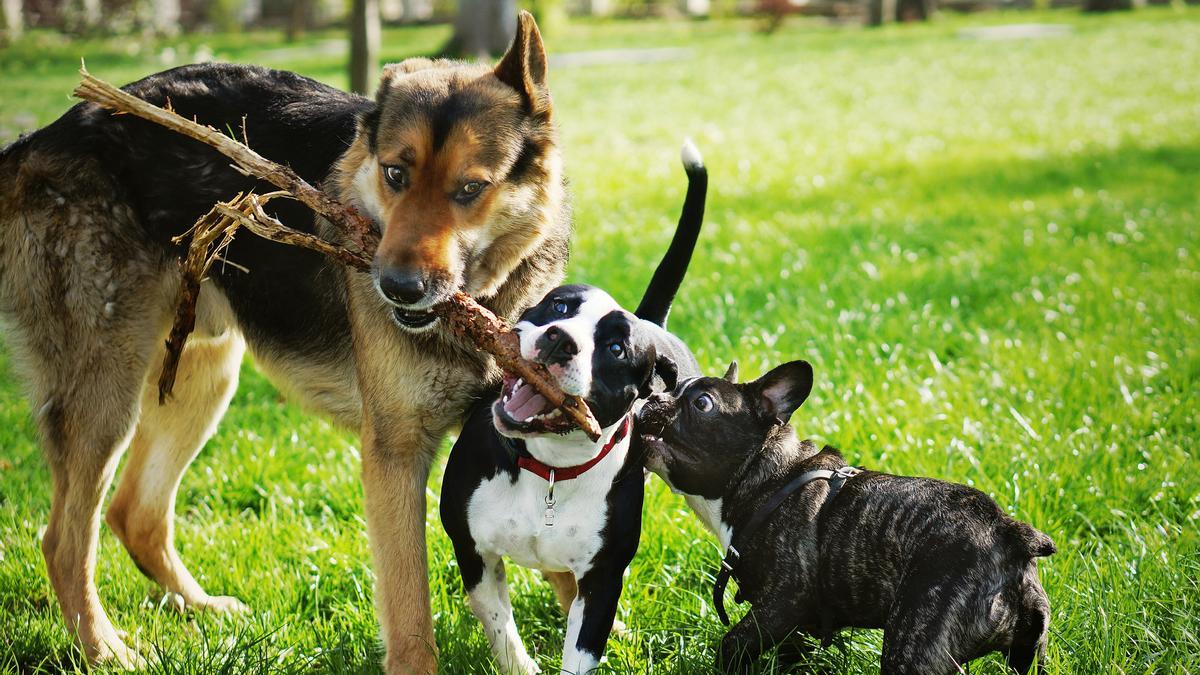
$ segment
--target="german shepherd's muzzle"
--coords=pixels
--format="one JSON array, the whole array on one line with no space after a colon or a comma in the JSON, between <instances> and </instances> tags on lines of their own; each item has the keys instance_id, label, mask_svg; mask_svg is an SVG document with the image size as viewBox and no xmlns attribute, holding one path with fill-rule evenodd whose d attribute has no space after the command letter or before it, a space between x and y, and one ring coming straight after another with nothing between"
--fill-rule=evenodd
<instances>
[{"instance_id":1,"label":"german shepherd's muzzle","mask_svg":"<svg viewBox=\"0 0 1200 675\"><path fill-rule=\"evenodd\" d=\"M377 575L376 594L389 671L436 669L424 547L425 483L437 444L480 389L499 377L493 364L440 329L427 309L453 291L463 289L503 316L513 317L561 281L570 228L541 39L531 17L522 13L514 45L496 67L417 59L386 67L375 101L349 95L291 73L225 64L187 66L148 77L125 89L217 129L242 129L252 147L371 216L382 235L372 275L349 271L310 252L241 234L202 289L195 333L183 355L173 400L159 406L153 387L177 296L179 247L170 242L216 202L244 190L273 188L233 171L226 159L197 142L128 116L114 116L92 104L78 104L58 120L0 151L0 316L28 389L56 489L42 548L64 618L89 659L131 666L142 661L105 614L94 585L94 562L101 506L121 453L129 454L105 519L145 574L192 607L227 611L245 609L235 598L207 594L174 549L172 516L179 478L214 430L235 389L243 352L249 347L259 367L295 400L360 432L367 521ZM273 214L292 228L335 235L300 204L276 200Z\"/></svg>"},{"instance_id":2,"label":"german shepherd's muzzle","mask_svg":"<svg viewBox=\"0 0 1200 675\"><path fill-rule=\"evenodd\" d=\"M546 151L553 141L550 100L544 88L545 58L540 46L515 50L494 69L417 58L386 68L374 109L362 117L356 147L339 163L336 181L341 193L376 222L382 239L375 257L374 277L377 290L393 307L399 326L412 331L426 330L436 322L429 308L460 288L483 298L493 294L525 252L539 243L544 232L528 226L533 211L544 206L543 185L561 170ZM522 60L515 58L522 50L527 56Z\"/></svg>"}]
</instances>

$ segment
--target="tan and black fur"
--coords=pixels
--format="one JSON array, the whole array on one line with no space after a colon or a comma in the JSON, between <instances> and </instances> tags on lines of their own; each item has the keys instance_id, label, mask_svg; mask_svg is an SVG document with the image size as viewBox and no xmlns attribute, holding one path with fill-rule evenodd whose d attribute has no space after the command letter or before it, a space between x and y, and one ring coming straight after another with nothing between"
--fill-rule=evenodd
<instances>
[{"instance_id":1,"label":"tan and black fur","mask_svg":"<svg viewBox=\"0 0 1200 675\"><path fill-rule=\"evenodd\" d=\"M386 67L375 101L336 91L299 75L253 67L213 64L178 68L130 84L126 90L217 128L234 130L267 158L285 163L375 220L382 237L371 275L349 271L314 254L241 234L202 290L196 330L184 353L173 398L159 407L154 386L177 296L179 248L169 242L215 202L247 188L270 189L231 170L227 161L203 145L127 116L115 117L91 104L78 104L57 121L0 151L0 316L37 420L55 488L42 550L65 620L89 659L134 666L142 659L105 615L93 577L103 500L123 453L128 457L105 519L142 571L190 607L240 611L241 602L202 590L174 549L172 516L179 479L216 427L236 387L239 366L245 349L280 388L304 405L362 433L366 517L378 581L376 595L389 671L435 670L424 544L425 484L437 443L459 421L472 397L496 377L495 366L427 321L426 308L457 289L473 294L499 314L511 317L561 281L570 227L541 39L531 17L523 13L513 47L497 67L418 59ZM303 207L277 199L275 215L296 229L332 232Z\"/></svg>"}]
</instances>

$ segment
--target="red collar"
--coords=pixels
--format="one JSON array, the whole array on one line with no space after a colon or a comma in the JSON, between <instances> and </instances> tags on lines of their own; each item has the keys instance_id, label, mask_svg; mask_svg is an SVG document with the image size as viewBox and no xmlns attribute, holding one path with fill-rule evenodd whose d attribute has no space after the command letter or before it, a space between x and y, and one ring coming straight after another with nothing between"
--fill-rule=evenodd
<instances>
[{"instance_id":1,"label":"red collar","mask_svg":"<svg viewBox=\"0 0 1200 675\"><path fill-rule=\"evenodd\" d=\"M559 482L573 479L591 469L606 457L609 453L628 433L632 425L632 417L627 415L622 425L613 435L598 454L590 460L582 464L569 467L551 467L530 456L521 456L516 459L519 467L537 475L545 480L550 481L552 473L555 482Z\"/></svg>"}]
</instances>

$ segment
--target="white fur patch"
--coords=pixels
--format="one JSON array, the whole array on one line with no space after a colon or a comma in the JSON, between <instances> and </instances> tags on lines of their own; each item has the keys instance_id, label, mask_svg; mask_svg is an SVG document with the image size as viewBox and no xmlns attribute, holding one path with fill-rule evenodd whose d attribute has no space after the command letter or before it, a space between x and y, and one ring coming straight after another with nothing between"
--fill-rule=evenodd
<instances>
[{"instance_id":1,"label":"white fur patch","mask_svg":"<svg viewBox=\"0 0 1200 675\"><path fill-rule=\"evenodd\" d=\"M726 550L729 546L732 538L732 527L723 521L721 514L723 499L708 499L697 496L684 494L685 500L704 525L718 538L722 551Z\"/></svg>"},{"instance_id":2,"label":"white fur patch","mask_svg":"<svg viewBox=\"0 0 1200 675\"><path fill-rule=\"evenodd\" d=\"M686 169L690 170L703 167L703 159L701 154L690 138L685 138L684 142L681 149L681 160Z\"/></svg>"},{"instance_id":3,"label":"white fur patch","mask_svg":"<svg viewBox=\"0 0 1200 675\"><path fill-rule=\"evenodd\" d=\"M590 289L574 316L540 326L524 321L518 323L516 327L519 336L522 356L529 360L536 360L538 339L552 326L564 332L574 341L578 348L578 354L565 364L552 366L548 369L558 382L563 391L571 395L586 397L590 391L592 379L592 358L595 346L595 330L597 322L606 315L621 308L611 296L599 289Z\"/></svg>"},{"instance_id":4,"label":"white fur patch","mask_svg":"<svg viewBox=\"0 0 1200 675\"><path fill-rule=\"evenodd\" d=\"M356 206L368 216L380 224L381 229L386 228L384 217L383 199L379 192L379 180L378 173L380 169L378 163L371 158L359 167L354 176L353 182Z\"/></svg>"},{"instance_id":5,"label":"white fur patch","mask_svg":"<svg viewBox=\"0 0 1200 675\"><path fill-rule=\"evenodd\" d=\"M482 482L471 497L467 510L469 527L478 552L485 557L490 555L505 556L524 567L550 571L571 571L580 577L590 566L591 561L602 546L602 534L607 512L607 498L613 479L624 464L631 438L627 436L599 463L575 479L557 483L554 488L555 508L555 524L551 528L545 525L546 499L549 483L531 472L521 470L515 483L504 473ZM593 442L590 455L579 461L570 461L571 466L597 455L603 445ZM541 450L547 455L554 456L550 446L544 444ZM610 431L602 435L602 441L612 435Z\"/></svg>"}]
</instances>

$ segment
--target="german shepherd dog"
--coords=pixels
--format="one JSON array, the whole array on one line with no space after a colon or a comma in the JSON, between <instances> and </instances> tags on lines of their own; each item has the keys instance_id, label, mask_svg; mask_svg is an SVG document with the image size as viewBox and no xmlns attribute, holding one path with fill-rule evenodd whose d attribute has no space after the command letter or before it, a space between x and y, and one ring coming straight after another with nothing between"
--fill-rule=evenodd
<instances>
[{"instance_id":1,"label":"german shepherd dog","mask_svg":"<svg viewBox=\"0 0 1200 675\"><path fill-rule=\"evenodd\" d=\"M211 64L178 68L132 83L125 90L210 126L245 136L256 151L291 168L373 219L382 237L370 275L348 270L310 252L242 235L203 285L194 335L182 356L173 398L160 407L154 385L178 295L180 247L170 243L213 204L243 190L272 188L233 170L226 159L199 143L146 122L84 103L0 152L0 311L17 368L25 379L53 481L52 507L41 547L66 623L89 659L134 667L142 661L105 614L93 579L101 505L123 451L129 456L105 519L142 571L190 607L225 611L245 609L234 597L209 595L196 581L174 549L172 516L181 476L213 432L231 398L246 347L264 372L295 400L361 433L366 518L377 578L376 599L389 672L436 670L424 540L426 477L439 442L479 392L500 376L494 364L445 332L428 309L458 289L475 296L501 316L512 317L560 283L567 254L570 225L542 41L531 16L523 12L514 44L496 67L415 58L385 68L375 101L341 92L294 74L247 66ZM331 228L296 203L275 202L273 213L292 228L329 233Z\"/></svg>"}]
</instances>

